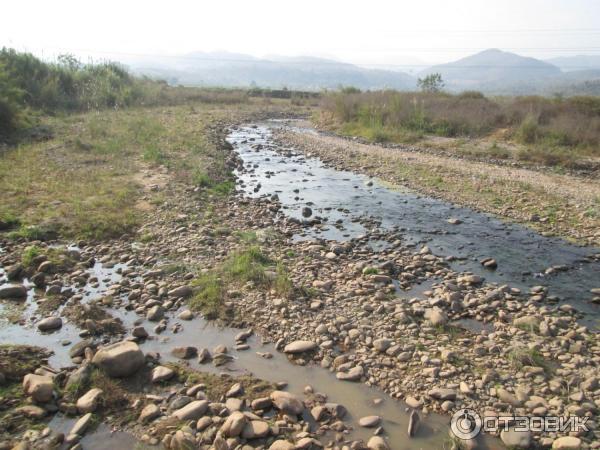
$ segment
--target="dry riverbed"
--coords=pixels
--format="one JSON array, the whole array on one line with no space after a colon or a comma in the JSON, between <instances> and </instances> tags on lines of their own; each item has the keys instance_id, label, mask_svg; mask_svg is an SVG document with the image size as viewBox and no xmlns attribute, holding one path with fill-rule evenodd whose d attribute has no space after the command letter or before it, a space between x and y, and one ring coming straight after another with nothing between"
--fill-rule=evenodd
<instances>
[{"instance_id":1,"label":"dry riverbed","mask_svg":"<svg viewBox=\"0 0 600 450\"><path fill-rule=\"evenodd\" d=\"M34 241L22 237L0 238L2 277L0 292L4 320L0 332L4 345L1 349L0 448L86 448L84 437L102 424L134 434L145 445L169 448L361 449L414 448L502 448L502 441L509 447L600 448L596 420L600 399L599 375L600 347L596 333L578 324L579 313L570 305L553 306L546 301L551 294L541 285L525 293L508 285L495 285L472 273L458 273L426 246L417 250L403 243L402 232L372 229L363 236L346 241L298 241L292 238L317 225L293 220L284 215L277 195L254 199L173 175L173 168L151 167L138 176L160 182L144 183L137 234L101 242L81 241L71 246L60 240ZM501 440L462 442L448 438L435 444L424 441L438 412L445 415L469 407L484 415L588 415L589 433L502 433ZM284 390L294 376L276 383L235 369L251 353L255 372L282 352L299 372L306 366L333 373L332 383L363 383L388 393L372 400L375 412L360 418L347 414L343 399L329 400L326 388L321 393L308 384L299 394ZM216 130L213 141L226 167L246 174L255 168L243 166L231 147L223 142L224 130ZM391 433L392 425L376 406L399 400L396 407L411 420L401 436ZM62 416L77 420L65 433L60 433L49 419ZM200 316L240 330L216 333ZM317 151L317 138L303 137L303 142ZM390 243L377 252L370 244L374 240ZM200 346L208 334L215 337L210 346ZM192 336L192 342L180 343L179 336ZM352 428L367 430L361 437Z\"/></svg>"}]
</instances>

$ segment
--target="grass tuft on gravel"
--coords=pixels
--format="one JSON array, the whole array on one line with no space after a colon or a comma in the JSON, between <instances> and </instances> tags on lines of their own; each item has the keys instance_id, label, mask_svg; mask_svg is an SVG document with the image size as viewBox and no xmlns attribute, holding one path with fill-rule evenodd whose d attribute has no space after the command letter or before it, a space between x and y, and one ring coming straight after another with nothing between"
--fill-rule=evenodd
<instances>
[{"instance_id":1,"label":"grass tuft on gravel","mask_svg":"<svg viewBox=\"0 0 600 450\"><path fill-rule=\"evenodd\" d=\"M254 245L229 255L223 264L212 271L201 275L194 280L193 284L196 289L196 293L188 302L191 309L202 312L209 319L226 319L225 303L228 289L237 288L249 283L260 288L274 288L280 295L289 296L293 291L294 287L283 264L275 262L262 251L259 246Z\"/></svg>"}]
</instances>

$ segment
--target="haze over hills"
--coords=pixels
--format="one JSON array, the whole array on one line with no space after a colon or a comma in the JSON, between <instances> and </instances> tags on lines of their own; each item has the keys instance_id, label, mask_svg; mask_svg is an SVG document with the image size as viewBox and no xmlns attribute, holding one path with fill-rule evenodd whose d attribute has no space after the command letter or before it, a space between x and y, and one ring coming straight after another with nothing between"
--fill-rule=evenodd
<instances>
[{"instance_id":1,"label":"haze over hills","mask_svg":"<svg viewBox=\"0 0 600 450\"><path fill-rule=\"evenodd\" d=\"M454 90L462 90L475 89L487 91L497 89L501 89L508 85L517 85L534 79L536 83L561 74L561 70L553 65L536 59L494 49L489 49L453 62L430 67L421 72L420 77L433 73L440 73L448 88Z\"/></svg>"},{"instance_id":2,"label":"haze over hills","mask_svg":"<svg viewBox=\"0 0 600 450\"><path fill-rule=\"evenodd\" d=\"M258 58L252 56L220 52L196 52L177 57L173 57L166 61L159 59L148 59L131 63L132 69L139 73L164 78L174 84L248 87L252 86L314 90L326 88L333 89L342 86L353 86L363 89L373 89L390 88L402 90L414 89L417 81L408 74L383 70L370 69L329 59L310 57L291 57L273 56L268 59Z\"/></svg>"},{"instance_id":3,"label":"haze over hills","mask_svg":"<svg viewBox=\"0 0 600 450\"><path fill-rule=\"evenodd\" d=\"M563 72L575 71L596 70L600 70L600 55L578 55L574 56L565 56L548 59L545 61L559 67Z\"/></svg>"},{"instance_id":4,"label":"haze over hills","mask_svg":"<svg viewBox=\"0 0 600 450\"><path fill-rule=\"evenodd\" d=\"M600 94L600 56L583 56L563 57L545 61L495 49L489 49L453 62L431 66L420 71L413 75L387 67L385 63L364 67L331 59L303 56L296 57L272 55L263 59L246 54L223 52L194 52L179 56L145 57L127 62L134 72L158 78L166 79L169 83L193 86L205 86L286 88L304 90L336 89L342 86L352 86L365 90L385 89L412 90L417 87L417 78L433 73L441 73L446 89L450 91L477 90L490 94Z\"/></svg>"}]
</instances>

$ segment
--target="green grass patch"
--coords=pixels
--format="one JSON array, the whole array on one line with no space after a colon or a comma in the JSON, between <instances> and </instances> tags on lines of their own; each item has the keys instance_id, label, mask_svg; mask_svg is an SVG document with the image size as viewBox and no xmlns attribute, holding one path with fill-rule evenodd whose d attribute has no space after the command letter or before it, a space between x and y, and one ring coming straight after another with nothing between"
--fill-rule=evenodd
<instances>
[{"instance_id":1,"label":"green grass patch","mask_svg":"<svg viewBox=\"0 0 600 450\"><path fill-rule=\"evenodd\" d=\"M202 312L208 319L227 319L227 314L224 307L227 289L241 287L250 282L255 288L274 288L281 296L290 296L294 290L294 286L284 265L274 261L264 254L258 246L252 246L232 254L224 262L221 266L208 273L203 274L194 280L195 294L188 302L191 309Z\"/></svg>"},{"instance_id":2,"label":"green grass patch","mask_svg":"<svg viewBox=\"0 0 600 450\"><path fill-rule=\"evenodd\" d=\"M189 301L189 305L193 310L202 312L206 318L213 320L221 316L222 310L222 305L224 290L222 279L216 274L210 273L202 275L194 281L193 285L197 288L197 293Z\"/></svg>"},{"instance_id":3,"label":"green grass patch","mask_svg":"<svg viewBox=\"0 0 600 450\"><path fill-rule=\"evenodd\" d=\"M32 246L28 246L24 251L22 255L21 259L22 265L29 268L32 264L34 259L39 256L43 254L43 250L39 247L34 245Z\"/></svg>"},{"instance_id":4,"label":"green grass patch","mask_svg":"<svg viewBox=\"0 0 600 450\"><path fill-rule=\"evenodd\" d=\"M507 358L512 367L518 370L522 369L525 366L529 366L542 367L546 373L551 373L552 369L549 363L538 350L522 346L513 348L508 354Z\"/></svg>"}]
</instances>

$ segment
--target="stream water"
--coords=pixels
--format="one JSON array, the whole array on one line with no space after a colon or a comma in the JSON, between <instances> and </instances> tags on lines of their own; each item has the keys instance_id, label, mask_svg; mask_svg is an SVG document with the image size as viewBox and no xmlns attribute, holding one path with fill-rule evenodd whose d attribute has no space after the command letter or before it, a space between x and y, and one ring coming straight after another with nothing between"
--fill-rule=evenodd
<instances>
[{"instance_id":1,"label":"stream water","mask_svg":"<svg viewBox=\"0 0 600 450\"><path fill-rule=\"evenodd\" d=\"M405 242L415 246L427 245L437 254L458 257L453 265L456 270L467 270L483 275L487 280L524 288L540 284L548 286L551 292L586 313L589 324L598 318L598 307L587 302L590 288L597 287L600 276L600 264L588 256L598 253L599 249L581 248L557 239L543 237L518 225L506 224L491 216L405 191L394 190L377 181L361 175L329 168L317 159L303 156L292 149L279 149L272 138L272 128L286 125L274 122L257 126L242 127L232 131L228 138L242 159L246 169L238 174L240 191L252 197L277 195L287 216L303 221L302 208L308 206L321 218L322 226L308 226L295 239L324 239L347 240L365 233L373 224L400 232ZM344 405L350 413L346 421L357 428L348 437L368 439L371 431L358 427L357 418L369 415L382 415L385 433L395 450L442 449L448 436L449 418L434 414L422 418L422 425L414 439L408 438L407 429L409 415L404 404L375 389L362 384L337 381L334 375L325 369L293 365L270 344L264 344L255 336L248 341L251 347L248 351L230 350L235 360L223 369L191 362L193 367L216 372L227 371L232 374L250 373L265 380L288 382L290 391L301 395L306 384L327 395L329 400ZM31 294L19 307L25 323L15 324L0 320L0 342L41 345L54 351L49 363L56 368L71 366L67 344L78 342L80 330L68 322L58 331L45 335L35 328L36 304ZM212 348L220 343L233 347L238 330L216 327L200 318L182 323L183 329L175 334L170 328L161 334L141 343L142 351L158 351L166 361L171 360L170 348L183 345ZM114 432L102 425L97 431L86 436L83 442L85 449L133 448L135 440L129 433ZM97 287L86 286L76 291L84 295L84 300L100 297L107 287L120 279L120 269L127 269L122 264L108 269L98 263L89 271L101 281ZM122 320L125 327L129 330L139 318L138 314L119 308L108 308L109 312ZM50 424L56 431L68 431L74 420L57 414ZM499 270L489 271L482 268L478 259L490 256L498 260ZM567 268L551 276L542 276L544 269L555 264ZM489 439L485 444L490 449L502 448L498 441ZM461 219L461 225L450 225L446 220L450 217ZM263 359L255 352L271 352L273 359ZM144 320L140 323L150 330L154 325ZM373 242L373 248L385 246L386 242ZM1 303L0 314L10 307L5 303ZM373 403L376 398L386 399L379 406ZM0 267L0 284L4 281Z\"/></svg>"},{"instance_id":2,"label":"stream water","mask_svg":"<svg viewBox=\"0 0 600 450\"><path fill-rule=\"evenodd\" d=\"M452 257L451 267L457 271L469 271L485 277L486 281L507 284L525 290L538 285L548 286L550 296L556 296L557 303L569 303L585 315L581 322L597 328L600 306L589 302L593 298L590 289L600 287L600 248L581 247L557 238L543 236L523 226L504 222L493 216L420 195L410 191L393 189L380 181L363 175L331 168L318 159L305 156L292 148L283 148L274 141L272 135L275 128L287 128L300 133L314 133L314 130L295 127L293 121L288 123L277 121L256 126L239 127L230 134L229 140L243 160L245 169L239 174L240 188L247 196L256 197L278 195L284 214L303 222L302 209L309 206L313 213L311 220L317 215L325 226L305 226L305 232L296 239L322 239L347 240L369 231L361 223L361 218L369 218L383 229L399 231L405 244L419 246L427 245L436 255ZM485 269L479 262L486 257L493 257L499 265L496 270ZM452 217L461 222L455 226L447 221ZM549 267L555 267L554 273L544 273Z\"/></svg>"}]
</instances>

